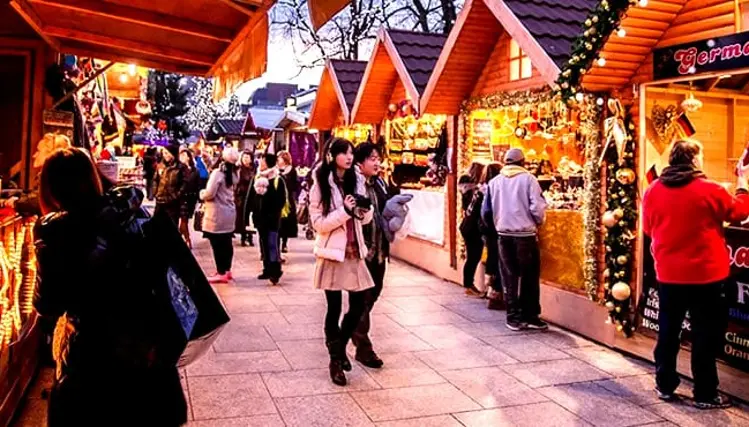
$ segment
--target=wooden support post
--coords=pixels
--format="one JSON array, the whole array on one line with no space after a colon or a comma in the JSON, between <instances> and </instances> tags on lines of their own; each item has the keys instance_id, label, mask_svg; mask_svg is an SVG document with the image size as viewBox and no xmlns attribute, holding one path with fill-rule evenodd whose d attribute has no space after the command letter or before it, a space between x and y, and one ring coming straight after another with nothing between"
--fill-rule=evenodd
<instances>
[{"instance_id":1,"label":"wooden support post","mask_svg":"<svg viewBox=\"0 0 749 427\"><path fill-rule=\"evenodd\" d=\"M114 62L111 62L106 65L98 70L91 76L78 86L72 91L68 93L54 104L51 109L53 110L63 103L68 100L76 94L79 90L87 85L102 74L106 72L110 68L114 65Z\"/></svg>"}]
</instances>

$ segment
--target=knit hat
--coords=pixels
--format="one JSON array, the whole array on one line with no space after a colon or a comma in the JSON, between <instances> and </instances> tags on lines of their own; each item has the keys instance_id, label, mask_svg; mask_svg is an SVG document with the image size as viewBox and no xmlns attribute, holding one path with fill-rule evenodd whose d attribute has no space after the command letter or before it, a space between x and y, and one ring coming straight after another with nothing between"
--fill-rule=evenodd
<instances>
[{"instance_id":1,"label":"knit hat","mask_svg":"<svg viewBox=\"0 0 749 427\"><path fill-rule=\"evenodd\" d=\"M269 153L265 153L264 155L264 159L266 164L268 168L272 168L276 166L277 162L277 156L274 154Z\"/></svg>"},{"instance_id":2,"label":"knit hat","mask_svg":"<svg viewBox=\"0 0 749 427\"><path fill-rule=\"evenodd\" d=\"M524 160L524 154L522 150L518 148L512 148L506 152L504 159L505 164L521 164Z\"/></svg>"},{"instance_id":3,"label":"knit hat","mask_svg":"<svg viewBox=\"0 0 749 427\"><path fill-rule=\"evenodd\" d=\"M170 143L166 148L166 149L172 156L176 158L179 156L180 146L178 143Z\"/></svg>"},{"instance_id":4,"label":"knit hat","mask_svg":"<svg viewBox=\"0 0 749 427\"><path fill-rule=\"evenodd\" d=\"M237 149L233 147L226 147L223 151L222 156L223 160L228 163L232 164L236 164L239 160L240 155Z\"/></svg>"}]
</instances>

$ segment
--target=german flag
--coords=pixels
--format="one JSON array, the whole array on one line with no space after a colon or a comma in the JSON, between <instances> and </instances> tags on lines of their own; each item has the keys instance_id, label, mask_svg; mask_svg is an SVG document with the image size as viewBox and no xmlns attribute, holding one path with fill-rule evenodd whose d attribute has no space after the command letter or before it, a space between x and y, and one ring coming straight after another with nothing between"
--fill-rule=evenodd
<instances>
[{"instance_id":1,"label":"german flag","mask_svg":"<svg viewBox=\"0 0 749 427\"><path fill-rule=\"evenodd\" d=\"M651 167L646 174L646 177L648 184L652 184L657 178L658 180L658 173L657 173L655 165L652 165Z\"/></svg>"},{"instance_id":2,"label":"german flag","mask_svg":"<svg viewBox=\"0 0 749 427\"><path fill-rule=\"evenodd\" d=\"M682 132L686 137L690 137L696 133L696 131L693 125L688 117L685 113L681 113L679 117L675 120L675 124L679 126Z\"/></svg>"}]
</instances>

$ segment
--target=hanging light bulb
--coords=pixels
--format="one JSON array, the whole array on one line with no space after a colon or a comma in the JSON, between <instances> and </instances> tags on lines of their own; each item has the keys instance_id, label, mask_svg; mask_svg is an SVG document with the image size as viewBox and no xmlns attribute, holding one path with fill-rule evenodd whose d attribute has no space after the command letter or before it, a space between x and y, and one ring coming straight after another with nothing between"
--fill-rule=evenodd
<instances>
[{"instance_id":1,"label":"hanging light bulb","mask_svg":"<svg viewBox=\"0 0 749 427\"><path fill-rule=\"evenodd\" d=\"M119 81L124 84L127 83L128 79L128 75L125 73L121 73L119 77Z\"/></svg>"},{"instance_id":2,"label":"hanging light bulb","mask_svg":"<svg viewBox=\"0 0 749 427\"><path fill-rule=\"evenodd\" d=\"M597 65L601 67L604 67L606 64L606 59L604 57L600 57L597 61Z\"/></svg>"},{"instance_id":3,"label":"hanging light bulb","mask_svg":"<svg viewBox=\"0 0 749 427\"><path fill-rule=\"evenodd\" d=\"M626 30L623 28L619 28L617 31L617 33L618 37L622 38L626 36Z\"/></svg>"},{"instance_id":4,"label":"hanging light bulb","mask_svg":"<svg viewBox=\"0 0 749 427\"><path fill-rule=\"evenodd\" d=\"M576 101L582 103L584 99L584 96L582 92L578 92L575 96Z\"/></svg>"},{"instance_id":5,"label":"hanging light bulb","mask_svg":"<svg viewBox=\"0 0 749 427\"><path fill-rule=\"evenodd\" d=\"M639 6L642 7L647 7L648 5L648 0L639 0Z\"/></svg>"},{"instance_id":6,"label":"hanging light bulb","mask_svg":"<svg viewBox=\"0 0 749 427\"><path fill-rule=\"evenodd\" d=\"M599 106L603 106L604 102L603 98L599 97L598 99L597 97L596 104Z\"/></svg>"},{"instance_id":7,"label":"hanging light bulb","mask_svg":"<svg viewBox=\"0 0 749 427\"><path fill-rule=\"evenodd\" d=\"M134 77L135 75L136 77L137 69L137 68L135 64L129 64L128 69L129 75Z\"/></svg>"}]
</instances>

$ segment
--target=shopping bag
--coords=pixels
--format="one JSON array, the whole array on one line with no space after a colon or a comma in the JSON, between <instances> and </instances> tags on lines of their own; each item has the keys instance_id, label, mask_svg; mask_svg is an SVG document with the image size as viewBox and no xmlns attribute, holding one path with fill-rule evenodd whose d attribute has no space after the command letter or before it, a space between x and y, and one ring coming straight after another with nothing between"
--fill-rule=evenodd
<instances>
[{"instance_id":1,"label":"shopping bag","mask_svg":"<svg viewBox=\"0 0 749 427\"><path fill-rule=\"evenodd\" d=\"M170 361L180 367L189 365L208 351L230 319L223 305L211 286L197 261L183 240L177 228L165 213L160 212L144 224L145 247L153 261L149 272L155 279L154 291L160 299L163 312L161 319L164 323L158 326L164 331L163 344L160 353Z\"/></svg>"}]
</instances>

